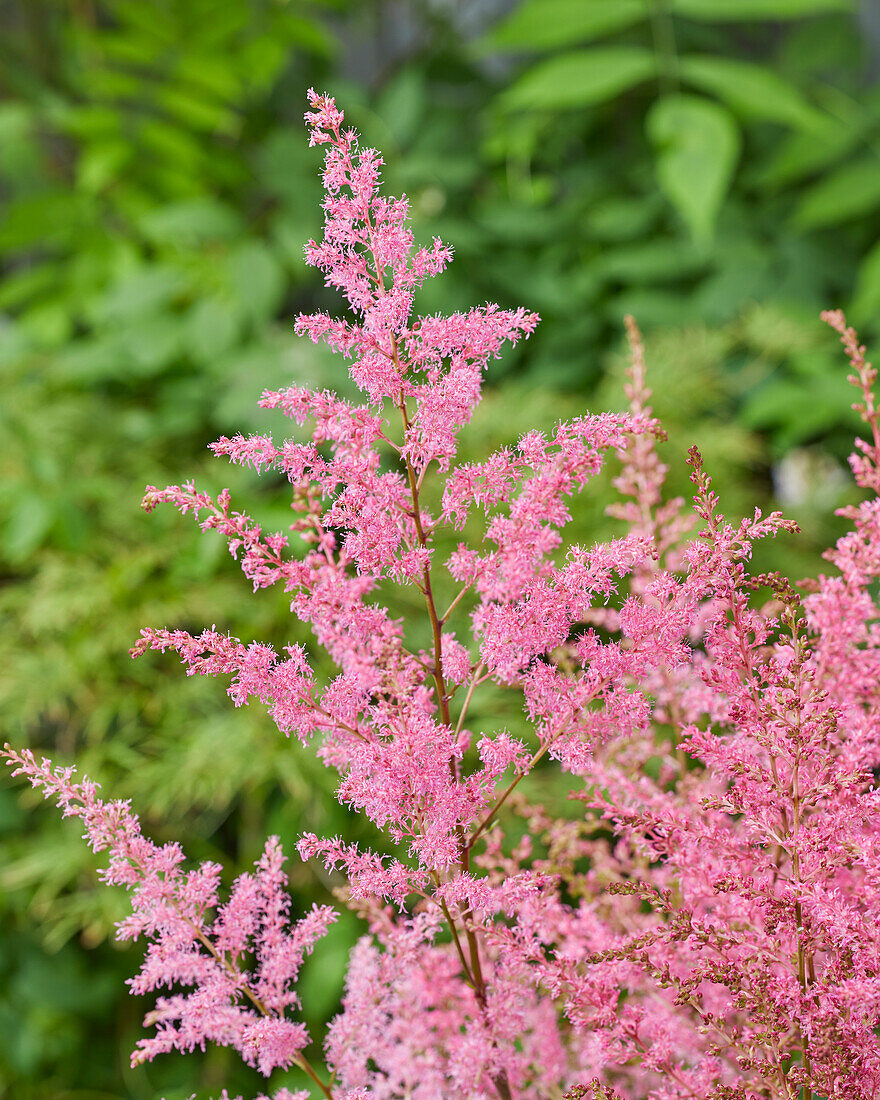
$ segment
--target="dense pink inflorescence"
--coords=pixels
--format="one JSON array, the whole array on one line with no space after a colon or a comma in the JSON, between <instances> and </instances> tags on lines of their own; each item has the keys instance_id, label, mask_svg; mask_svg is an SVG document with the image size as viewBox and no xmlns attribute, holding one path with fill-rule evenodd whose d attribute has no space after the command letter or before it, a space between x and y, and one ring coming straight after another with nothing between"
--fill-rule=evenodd
<instances>
[{"instance_id":1,"label":"dense pink inflorescence","mask_svg":"<svg viewBox=\"0 0 880 1100\"><path fill-rule=\"evenodd\" d=\"M284 859L278 838L270 836L254 873L237 878L225 903L220 900L221 865L208 862L184 871L185 854L175 842L159 847L142 834L139 820L125 801L105 802L98 797L96 784L86 780L77 783L70 768L53 768L48 760L37 761L30 749L19 753L6 746L5 755L15 774L24 774L48 798L55 798L65 816L80 817L92 849L109 852L109 864L102 876L106 882L125 886L131 892L132 914L118 925L119 939L147 938L148 946L139 974L129 982L133 994L143 995L180 986L191 992L159 996L145 1023L156 1027L156 1036L140 1041L131 1059L134 1066L169 1050L190 1051L210 1043L234 1047L245 1061L267 1075L275 1068L298 1064L309 1039L305 1026L286 1017L286 1010L299 1004L293 987L304 958L337 915L330 907L316 907L292 926L288 920L290 900L285 891Z\"/></svg>"},{"instance_id":2,"label":"dense pink inflorescence","mask_svg":"<svg viewBox=\"0 0 880 1100\"><path fill-rule=\"evenodd\" d=\"M339 773L338 798L404 846L396 859L336 837L300 836L298 854L345 878L347 900L366 921L319 1067L303 1025L291 1017L300 963L333 917L320 907L291 925L279 843L271 837L253 875L242 875L221 904L218 865L184 870L181 849L149 842L127 804L99 801L94 786L25 753L5 753L17 770L83 821L93 847L111 853L107 879L130 887L133 911L119 935L150 940L134 993L163 990L134 1060L214 1042L232 1046L263 1073L296 1064L311 1078L313 1094L343 1100L461 1100L590 1096L607 1100L868 1100L880 1094L880 808L872 771L880 766L880 628L876 598L880 566L880 436L872 367L840 313L825 315L844 341L871 436L851 459L854 475L871 497L846 513L853 527L827 555L834 570L800 592L781 577L748 572L754 543L795 527L777 513L725 520L696 447L689 452L695 516L665 495L640 336L630 321L629 413L578 417L472 463L456 463L459 435L474 413L488 361L536 327L536 315L491 304L447 317L413 317L414 292L452 260L449 247L414 245L405 199L379 193L380 154L361 147L331 98L310 93L310 143L325 146L325 238L308 244L305 257L349 300L351 321L320 313L299 317L296 330L347 357L362 405L297 386L263 394L261 404L313 429L310 442L238 435L212 444L215 454L291 482L294 537L265 531L221 494L215 499L188 484L146 490L145 508L167 501L225 537L255 589L279 584L339 671L326 683L300 645L277 651L211 630L146 629L131 653L174 649L190 674L222 676L236 707L259 699L281 731L309 744ZM571 504L611 454L619 460L621 538L588 548L565 542ZM531 734L517 737L501 725L469 729L469 707L485 685L519 694ZM567 773L579 814L528 800L528 775L554 761ZM397 585L424 606L423 648L413 644L400 616L378 600Z\"/></svg>"}]
</instances>

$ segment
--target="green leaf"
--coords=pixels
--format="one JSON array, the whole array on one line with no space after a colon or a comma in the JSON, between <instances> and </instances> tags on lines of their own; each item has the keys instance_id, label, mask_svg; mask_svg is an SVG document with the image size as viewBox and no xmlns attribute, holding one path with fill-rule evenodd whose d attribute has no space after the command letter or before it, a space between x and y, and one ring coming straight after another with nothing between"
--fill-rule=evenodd
<instances>
[{"instance_id":1,"label":"green leaf","mask_svg":"<svg viewBox=\"0 0 880 1100\"><path fill-rule=\"evenodd\" d=\"M497 49L521 49L530 51L560 47L590 40L635 24L647 18L649 10L645 0L614 0L613 4L606 0L525 0L508 17L497 24L478 44L481 52Z\"/></svg>"},{"instance_id":2,"label":"green leaf","mask_svg":"<svg viewBox=\"0 0 880 1100\"><path fill-rule=\"evenodd\" d=\"M852 394L842 375L833 375L815 373L807 380L776 378L752 392L744 402L739 415L744 425L754 428L775 428L779 435L780 443L786 449L826 432L836 424L848 422L852 399Z\"/></svg>"},{"instance_id":3,"label":"green leaf","mask_svg":"<svg viewBox=\"0 0 880 1100\"><path fill-rule=\"evenodd\" d=\"M0 252L11 252L27 249L35 246L41 249L51 245L64 242L78 235L82 240L82 234L92 221L92 208L86 197L69 190L62 190L26 196L7 204L0 225Z\"/></svg>"},{"instance_id":4,"label":"green leaf","mask_svg":"<svg viewBox=\"0 0 880 1100\"><path fill-rule=\"evenodd\" d=\"M28 337L37 345L43 347L56 347L64 343L70 336L72 329L70 313L64 301L58 297L40 301L21 314L20 323Z\"/></svg>"},{"instance_id":5,"label":"green leaf","mask_svg":"<svg viewBox=\"0 0 880 1100\"><path fill-rule=\"evenodd\" d=\"M173 87L164 87L157 96L157 102L173 116L190 128L197 131L219 132L226 134L235 134L239 126L237 115L222 104L213 102L206 97L192 94L185 89Z\"/></svg>"},{"instance_id":6,"label":"green leaf","mask_svg":"<svg viewBox=\"0 0 880 1100\"><path fill-rule=\"evenodd\" d=\"M682 80L722 99L735 111L745 117L777 122L808 130L817 130L826 126L826 116L810 104L793 85L768 68L748 62L724 57L695 55L681 58L678 63L678 74Z\"/></svg>"},{"instance_id":7,"label":"green leaf","mask_svg":"<svg viewBox=\"0 0 880 1100\"><path fill-rule=\"evenodd\" d=\"M223 100L235 101L241 96L242 79L226 59L184 53L177 59L176 72L179 77L203 90L211 93Z\"/></svg>"},{"instance_id":8,"label":"green leaf","mask_svg":"<svg viewBox=\"0 0 880 1100\"><path fill-rule=\"evenodd\" d=\"M240 315L248 317L257 322L261 322L271 316L279 305L285 289L285 279L283 271L273 252L264 244L254 241L240 245L228 257L228 270L235 299L235 307Z\"/></svg>"},{"instance_id":9,"label":"green leaf","mask_svg":"<svg viewBox=\"0 0 880 1100\"><path fill-rule=\"evenodd\" d=\"M604 250L601 256L596 262L596 268L604 278L624 283L629 286L686 278L701 270L706 264L706 257L689 242L675 239L656 239L631 245L624 245Z\"/></svg>"},{"instance_id":10,"label":"green leaf","mask_svg":"<svg viewBox=\"0 0 880 1100\"><path fill-rule=\"evenodd\" d=\"M30 299L54 288L59 283L61 268L55 263L38 263L31 266L24 266L8 275L0 283L0 310L14 309L21 306Z\"/></svg>"},{"instance_id":11,"label":"green leaf","mask_svg":"<svg viewBox=\"0 0 880 1100\"><path fill-rule=\"evenodd\" d=\"M303 18L290 12L284 12L282 24L285 35L293 42L310 52L323 57L332 57L339 47L338 41L316 20Z\"/></svg>"},{"instance_id":12,"label":"green leaf","mask_svg":"<svg viewBox=\"0 0 880 1100\"><path fill-rule=\"evenodd\" d=\"M133 159L135 151L133 144L120 140L101 141L86 148L77 163L77 182L80 187L89 192L96 193L118 178L120 171Z\"/></svg>"},{"instance_id":13,"label":"green leaf","mask_svg":"<svg viewBox=\"0 0 880 1100\"><path fill-rule=\"evenodd\" d=\"M428 97L424 73L415 67L408 67L401 70L383 88L376 105L376 111L390 131L398 145L405 146L417 133L428 103Z\"/></svg>"},{"instance_id":14,"label":"green leaf","mask_svg":"<svg viewBox=\"0 0 880 1100\"><path fill-rule=\"evenodd\" d=\"M655 221L662 201L653 189L651 195L634 197L616 195L604 198L591 207L586 216L585 227L589 238L595 240L607 240L611 241L637 238L648 232Z\"/></svg>"},{"instance_id":15,"label":"green leaf","mask_svg":"<svg viewBox=\"0 0 880 1100\"><path fill-rule=\"evenodd\" d=\"M667 327L671 325L692 325L700 320L696 310L681 292L652 288L630 287L610 299L603 307L603 313L606 319L618 329L622 328L624 317L628 314L637 318L642 325L652 327Z\"/></svg>"},{"instance_id":16,"label":"green leaf","mask_svg":"<svg viewBox=\"0 0 880 1100\"><path fill-rule=\"evenodd\" d=\"M738 332L749 351L757 356L781 361L789 358L792 354L813 351L825 341L827 335L815 323L814 310L800 306L752 303L743 313L738 322Z\"/></svg>"},{"instance_id":17,"label":"green leaf","mask_svg":"<svg viewBox=\"0 0 880 1100\"><path fill-rule=\"evenodd\" d=\"M829 116L828 123L820 137L816 132L793 131L780 143L774 145L770 159L751 173L749 179L760 187L779 187L815 174L847 156L862 138L861 127L845 124Z\"/></svg>"},{"instance_id":18,"label":"green leaf","mask_svg":"<svg viewBox=\"0 0 880 1100\"><path fill-rule=\"evenodd\" d=\"M186 323L185 338L187 348L192 356L199 362L208 363L235 343L239 333L239 314L226 303L213 298L205 298L196 302L188 312Z\"/></svg>"},{"instance_id":19,"label":"green leaf","mask_svg":"<svg viewBox=\"0 0 880 1100\"><path fill-rule=\"evenodd\" d=\"M154 315L139 316L129 319L116 335L119 352L119 374L124 377L129 375L140 378L153 376L171 364L180 353L184 337L183 323L178 315L173 313L161 313Z\"/></svg>"},{"instance_id":20,"label":"green leaf","mask_svg":"<svg viewBox=\"0 0 880 1100\"><path fill-rule=\"evenodd\" d=\"M202 161L206 151L196 135L181 127L169 124L157 118L148 118L141 123L139 131L140 138L150 151L150 155L171 162L178 170L195 174L198 166Z\"/></svg>"},{"instance_id":21,"label":"green leaf","mask_svg":"<svg viewBox=\"0 0 880 1100\"><path fill-rule=\"evenodd\" d=\"M864 34L856 18L841 18L834 14L802 21L780 37L779 44L774 56L773 67L797 83L801 81L813 82L817 76L840 72L854 74L861 72L864 59ZM817 94L846 97L842 89L820 85L816 88ZM851 109L859 110L860 102L844 98ZM849 113L845 111L836 113L836 117L841 120ZM865 102L860 94L859 99Z\"/></svg>"},{"instance_id":22,"label":"green leaf","mask_svg":"<svg viewBox=\"0 0 880 1100\"><path fill-rule=\"evenodd\" d=\"M9 512L3 541L6 554L13 561L22 560L40 545L52 524L55 514L52 502L29 491L26 495L22 495Z\"/></svg>"},{"instance_id":23,"label":"green leaf","mask_svg":"<svg viewBox=\"0 0 880 1100\"><path fill-rule=\"evenodd\" d=\"M264 413L256 407L256 397L265 389L276 389L289 383L291 377L311 385L326 384L327 376L318 375L311 367L319 358L319 352L312 347L304 348L298 343L254 342L237 347L212 365L213 372L225 382L219 390L213 411L217 422L246 430L260 423L265 424Z\"/></svg>"},{"instance_id":24,"label":"green leaf","mask_svg":"<svg viewBox=\"0 0 880 1100\"><path fill-rule=\"evenodd\" d=\"M28 187L32 181L43 180L43 159L36 138L36 126L32 110L23 103L8 102L0 104L0 174L18 190Z\"/></svg>"},{"instance_id":25,"label":"green leaf","mask_svg":"<svg viewBox=\"0 0 880 1100\"><path fill-rule=\"evenodd\" d=\"M46 112L47 117L52 126L58 128L72 136L84 140L110 139L119 136L122 129L123 116L121 112L103 104L93 104L74 106L62 102L48 104Z\"/></svg>"},{"instance_id":26,"label":"green leaf","mask_svg":"<svg viewBox=\"0 0 880 1100\"><path fill-rule=\"evenodd\" d=\"M141 218L139 224L142 231L148 239L157 244L174 244L185 247L192 247L206 241L226 240L240 233L243 227L242 219L234 209L214 198L201 198L168 204L150 211Z\"/></svg>"},{"instance_id":27,"label":"green leaf","mask_svg":"<svg viewBox=\"0 0 880 1100\"><path fill-rule=\"evenodd\" d=\"M740 139L735 121L725 109L716 103L695 96L669 95L658 100L649 111L646 123L648 137L655 150L656 175L661 188L686 222L695 240L705 242L711 238L717 215L730 183L739 153Z\"/></svg>"},{"instance_id":28,"label":"green leaf","mask_svg":"<svg viewBox=\"0 0 880 1100\"><path fill-rule=\"evenodd\" d=\"M552 109L586 107L603 102L650 78L655 73L655 61L651 51L638 47L619 46L588 49L565 53L542 62L525 72L500 98L501 105L509 109Z\"/></svg>"},{"instance_id":29,"label":"green leaf","mask_svg":"<svg viewBox=\"0 0 880 1100\"><path fill-rule=\"evenodd\" d=\"M529 242L535 244L545 241L564 231L564 214L558 206L550 207L524 207L510 203L504 206L489 202L476 209L476 220L480 228L486 229L497 238L506 243L515 242Z\"/></svg>"},{"instance_id":30,"label":"green leaf","mask_svg":"<svg viewBox=\"0 0 880 1100\"><path fill-rule=\"evenodd\" d=\"M831 12L852 12L855 6L853 0L670 0L670 9L677 14L700 20L719 21L735 21L796 19L807 16Z\"/></svg>"},{"instance_id":31,"label":"green leaf","mask_svg":"<svg viewBox=\"0 0 880 1100\"><path fill-rule=\"evenodd\" d=\"M857 277L854 298L847 312L858 326L869 324L876 328L880 315L880 242L867 252L860 266Z\"/></svg>"},{"instance_id":32,"label":"green leaf","mask_svg":"<svg viewBox=\"0 0 880 1100\"><path fill-rule=\"evenodd\" d=\"M57 375L60 380L79 385L117 378L120 371L118 346L110 339L86 339L71 342L59 352L57 363Z\"/></svg>"},{"instance_id":33,"label":"green leaf","mask_svg":"<svg viewBox=\"0 0 880 1100\"><path fill-rule=\"evenodd\" d=\"M815 228L837 224L874 210L880 205L880 161L872 156L868 156L845 165L829 174L804 193L795 212L795 223L802 228Z\"/></svg>"},{"instance_id":34,"label":"green leaf","mask_svg":"<svg viewBox=\"0 0 880 1100\"><path fill-rule=\"evenodd\" d=\"M116 322L128 322L146 313L157 311L174 299L182 290L186 284L184 273L172 267L155 265L145 267L114 284L108 289L96 307L96 320Z\"/></svg>"},{"instance_id":35,"label":"green leaf","mask_svg":"<svg viewBox=\"0 0 880 1100\"><path fill-rule=\"evenodd\" d=\"M256 88L270 89L289 56L286 43L279 39L268 36L262 36L246 43L241 51L241 63L245 68L251 85Z\"/></svg>"}]
</instances>

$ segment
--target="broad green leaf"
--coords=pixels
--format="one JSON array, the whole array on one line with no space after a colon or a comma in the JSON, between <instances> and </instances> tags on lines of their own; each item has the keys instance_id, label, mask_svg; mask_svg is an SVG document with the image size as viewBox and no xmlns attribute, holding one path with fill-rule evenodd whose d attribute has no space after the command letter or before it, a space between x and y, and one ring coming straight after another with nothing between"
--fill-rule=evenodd
<instances>
[{"instance_id":1,"label":"broad green leaf","mask_svg":"<svg viewBox=\"0 0 880 1100\"><path fill-rule=\"evenodd\" d=\"M642 0L525 0L511 14L496 25L479 44L483 52L489 49L520 49L532 51L576 44L625 28L646 19L650 13L648 4Z\"/></svg>"},{"instance_id":2,"label":"broad green leaf","mask_svg":"<svg viewBox=\"0 0 880 1100\"><path fill-rule=\"evenodd\" d=\"M852 397L852 391L847 388L849 384L837 358L836 348L829 349L827 345L810 348L800 349L791 352L787 357L789 369L809 383L816 379L824 379L833 382L843 397ZM847 409L851 409L851 400L844 403Z\"/></svg>"},{"instance_id":3,"label":"broad green leaf","mask_svg":"<svg viewBox=\"0 0 880 1100\"><path fill-rule=\"evenodd\" d=\"M655 150L655 163L657 178L661 188L686 222L695 240L705 242L711 238L718 212L728 189L739 154L740 138L736 123L727 110L713 102L691 95L669 95L660 99L651 107L646 122L648 137Z\"/></svg>"},{"instance_id":4,"label":"broad green leaf","mask_svg":"<svg viewBox=\"0 0 880 1100\"><path fill-rule=\"evenodd\" d=\"M803 194L795 213L795 222L802 228L814 228L838 224L852 218L875 210L880 204L880 160L872 156L865 157L849 163L832 172Z\"/></svg>"},{"instance_id":5,"label":"broad green leaf","mask_svg":"<svg viewBox=\"0 0 880 1100\"><path fill-rule=\"evenodd\" d=\"M650 78L655 73L655 60L652 52L644 48L619 46L588 49L562 54L542 62L527 71L500 98L501 105L510 109L552 109L586 107L603 102Z\"/></svg>"},{"instance_id":6,"label":"broad green leaf","mask_svg":"<svg viewBox=\"0 0 880 1100\"><path fill-rule=\"evenodd\" d=\"M854 0L670 0L670 8L674 13L696 19L714 21L736 21L796 19L807 16L832 12L849 12L855 9Z\"/></svg>"},{"instance_id":7,"label":"broad green leaf","mask_svg":"<svg viewBox=\"0 0 880 1100\"><path fill-rule=\"evenodd\" d=\"M321 944L323 952L319 960L314 957L305 964L299 983L304 1003L308 1003L310 1010L321 1014L321 1018L329 1018L336 1008L337 1002L343 991L352 941L359 931L352 914L346 914L343 921L333 925Z\"/></svg>"},{"instance_id":8,"label":"broad green leaf","mask_svg":"<svg viewBox=\"0 0 880 1100\"><path fill-rule=\"evenodd\" d=\"M807 130L823 129L827 121L825 115L806 100L796 87L765 66L726 57L693 55L680 58L677 71L682 80L722 99L736 112L746 117L778 122Z\"/></svg>"}]
</instances>

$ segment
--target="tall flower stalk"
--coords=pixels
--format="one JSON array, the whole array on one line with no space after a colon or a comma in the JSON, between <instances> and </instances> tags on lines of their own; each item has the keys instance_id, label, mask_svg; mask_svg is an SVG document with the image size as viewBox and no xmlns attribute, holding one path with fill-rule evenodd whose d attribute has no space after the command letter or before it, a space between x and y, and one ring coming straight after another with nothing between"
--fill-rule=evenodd
<instances>
[{"instance_id":1,"label":"tall flower stalk","mask_svg":"<svg viewBox=\"0 0 880 1100\"><path fill-rule=\"evenodd\" d=\"M453 258L443 242L415 247L405 199L381 195L379 153L361 146L331 98L310 93L310 144L325 146L325 237L306 246L306 257L348 301L352 316L301 315L296 331L348 358L362 404L296 386L263 394L261 404L313 429L309 442L240 435L211 444L216 455L289 480L294 518L289 534L265 532L223 492L215 499L190 484L146 489L145 508L168 502L224 536L254 589L280 584L339 672L323 685L301 646L248 645L215 630L145 629L131 654L174 649L191 675L221 676L236 707L259 699L281 731L309 745L339 774L338 799L376 824L407 856L396 858L331 837L299 836L298 855L344 875L347 900L364 919L364 935L352 952L343 1001L319 1058L296 1015L299 966L336 915L326 906L292 919L279 839L270 838L253 874L240 876L224 901L214 863L187 870L179 846L151 844L128 804L100 800L93 784L6 746L12 767L83 822L90 843L111 855L106 877L131 889L132 912L118 934L149 941L133 992L158 994L132 1062L215 1043L233 1047L264 1075L296 1066L331 1100L504 1100L587 1095L628 1100L867 1100L880 1094L880 828L872 769L880 765L880 630L876 600L880 563L880 442L873 370L840 313L825 315L845 343L871 438L858 444L852 472L870 497L847 513L853 527L827 555L834 572L800 589L781 576L748 573L753 544L797 527L777 513L727 521L696 446L689 451L694 510L666 498L640 335L628 320L632 357L626 414L586 415L525 436L476 463L457 463L458 439L477 405L489 360L534 330L536 314L489 305L447 317L414 316L414 295ZM620 538L587 548L563 541L571 504L609 457L618 464ZM527 741L496 727L474 729L470 707L486 683L518 694L533 733ZM529 800L529 775L552 765L567 773L580 816ZM424 607L426 648L413 643L399 614L378 596L395 589L415 588ZM439 604L446 574L456 585L450 603ZM441 533L460 540L445 560Z\"/></svg>"}]
</instances>

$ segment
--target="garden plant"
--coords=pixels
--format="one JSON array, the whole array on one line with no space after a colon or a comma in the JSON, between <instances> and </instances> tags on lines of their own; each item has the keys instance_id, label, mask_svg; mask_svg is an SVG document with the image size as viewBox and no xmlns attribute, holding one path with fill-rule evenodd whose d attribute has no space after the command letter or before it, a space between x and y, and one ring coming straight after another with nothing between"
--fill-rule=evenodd
<instances>
[{"instance_id":1,"label":"garden plant","mask_svg":"<svg viewBox=\"0 0 880 1100\"><path fill-rule=\"evenodd\" d=\"M219 438L213 452L291 485L294 541L246 516L226 491L212 497L190 483L146 490L145 508L168 502L224 536L255 590L280 585L338 672L325 678L310 646L246 644L217 630L144 629L131 654L175 649L189 674L226 677L236 707L258 699L298 755L312 746L339 778L337 799L388 837L382 850L307 831L282 843L335 876L339 898L364 924L351 956L342 1005L318 1051L298 1015L297 975L337 914L329 905L292 913L281 838L270 836L255 869L225 888L218 863L188 864L180 844L151 842L128 802L108 801L70 769L7 746L7 762L82 823L92 847L110 854L105 879L130 888L132 910L118 934L149 944L131 992L157 995L132 1062L218 1043L267 1076L295 1067L311 1079L311 1094L337 1100L588 1096L634 1100L869 1100L880 1091L880 840L874 770L880 765L880 638L876 598L880 564L880 414L872 390L877 376L840 311L824 315L845 345L867 433L850 462L867 500L846 510L850 529L827 554L831 570L807 585L747 569L755 544L798 528L777 512L727 520L697 447L688 452L694 507L664 495L663 430L652 415L641 336L630 321L629 412L578 416L473 462L455 461L491 359L536 328L536 314L491 304L448 316L414 316L415 292L453 259L445 243L415 246L405 200L380 194L380 154L360 146L331 98L310 92L310 144L325 146L324 240L307 244L306 257L350 303L352 320L317 312L298 318L297 332L347 357L362 404L298 385L263 393L260 404L296 422L292 437L277 445L267 434ZM565 542L571 502L608 463L617 463L619 538L586 547ZM528 737L468 717L476 698L490 691L513 696L531 725ZM404 630L402 612L414 598L422 604L422 629ZM310 1095L282 1086L275 1100Z\"/></svg>"},{"instance_id":2,"label":"garden plant","mask_svg":"<svg viewBox=\"0 0 880 1100\"><path fill-rule=\"evenodd\" d=\"M285 529L289 509L276 479L216 462L205 445L222 435L274 432L278 413L256 406L260 392L294 383L358 396L328 348L295 338L293 317L337 305L303 258L302 241L320 235L319 178L300 126L303 89L331 86L368 142L386 153L385 186L407 195L421 238L454 241L456 262L419 292L419 313L451 313L485 301L526 304L542 316L535 333L495 361L457 461L476 461L535 427L621 404L626 313L643 327L655 411L669 437L663 453L680 456L696 440L728 515L783 508L803 532L756 547L755 571L814 577L846 524L833 510L860 497L844 465L858 424L834 334L817 320L823 306L837 304L873 347L880 300L877 39L870 0L406 0L348 0L87 0L0 0L0 624L0 738L77 768L137 807L144 829L157 843L184 836L189 858L222 861L226 884L258 858L265 835L337 834L385 852L383 837L333 798L334 774L314 754L291 752L262 706L234 709L212 678L181 676L174 660L129 660L128 649L143 623L218 630L275 646L308 640L279 584L253 597L228 562L222 537L181 521L170 508L141 514L135 487L192 479L213 496L225 485L271 530ZM169 1100L257 1091L257 1074L221 1046L131 1070L126 1055L141 1032L142 1006L126 993L132 952L112 931L128 907L124 890L100 885L96 857L54 809L15 781L0 787L0 1083L15 1100ZM298 982L315 1051L340 1000L346 960L362 925L343 908ZM573 503L567 540L586 544L614 535L612 462ZM471 698L468 726L527 732L515 695L487 682ZM333 879L313 863L288 863L294 910L332 902ZM425 646L420 592L410 586L393 602L414 645ZM558 802L566 777L545 759L526 784L529 798ZM687 466L670 461L666 493L688 496ZM310 648L317 677L330 675L329 657Z\"/></svg>"}]
</instances>

